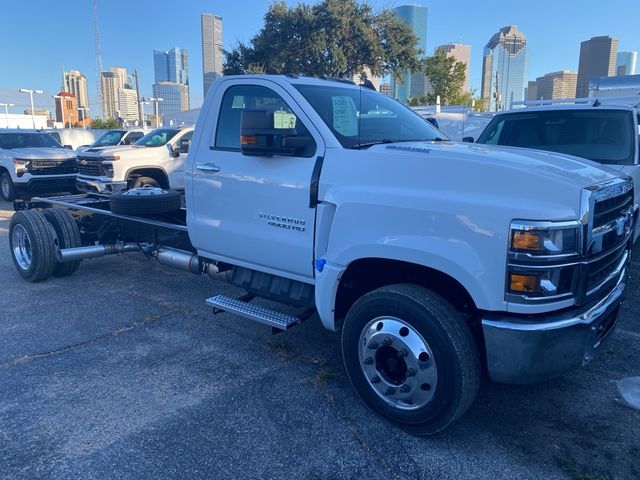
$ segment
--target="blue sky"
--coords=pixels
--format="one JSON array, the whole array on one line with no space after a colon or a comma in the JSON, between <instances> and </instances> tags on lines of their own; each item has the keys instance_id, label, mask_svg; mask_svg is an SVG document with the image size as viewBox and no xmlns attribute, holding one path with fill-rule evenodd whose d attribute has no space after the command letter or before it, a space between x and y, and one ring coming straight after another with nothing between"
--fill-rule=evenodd
<instances>
[{"instance_id":1,"label":"blue sky","mask_svg":"<svg viewBox=\"0 0 640 480\"><path fill-rule=\"evenodd\" d=\"M462 42L472 44L471 86L479 89L483 46L502 25L515 24L528 36L530 52L529 79L564 68L577 72L580 41L598 35L612 35L618 38L620 51L640 49L640 2L636 0L537 0L533 1L509 0L418 0L412 1L370 0L374 8L389 8L408 3L416 3L428 7L428 54L437 45L448 42ZM224 24L224 47L229 50L239 40L248 41L261 27L264 14L270 2L262 0L209 1L199 0L170 1L166 0L97 0L103 67L122 66L133 72L134 67L140 70L142 95L149 96L153 79L153 49L165 50L176 46L188 49L190 57L191 106L199 106L202 100L200 13L211 12L222 16ZM87 75L91 102L96 100L96 71L92 0L23 0L3 2L0 30L0 102L16 103L15 112L28 108L28 95L16 93L19 87L44 89L46 94L36 96L36 106L53 109L52 97L60 88L61 69L77 69Z\"/></svg>"}]
</instances>

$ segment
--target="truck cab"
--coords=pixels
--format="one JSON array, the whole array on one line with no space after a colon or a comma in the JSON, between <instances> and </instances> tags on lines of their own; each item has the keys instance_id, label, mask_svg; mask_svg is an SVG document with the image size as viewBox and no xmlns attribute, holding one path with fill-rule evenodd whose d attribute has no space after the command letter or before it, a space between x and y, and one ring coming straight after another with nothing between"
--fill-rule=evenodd
<instances>
[{"instance_id":1,"label":"truck cab","mask_svg":"<svg viewBox=\"0 0 640 480\"><path fill-rule=\"evenodd\" d=\"M161 264L226 280L247 292L238 299L217 293L205 301L216 312L225 311L266 324L280 332L315 318L327 329L340 332L343 364L356 393L374 412L416 434L433 434L447 427L467 410L478 392L483 368L492 380L512 384L538 383L589 363L614 331L624 298L635 212L633 180L617 171L603 169L593 162L558 153L449 142L430 124L397 101L344 79L319 79L285 75L244 75L219 77L207 92L184 166L186 209L181 209L177 193L149 186L112 194L43 199L16 206L9 233L14 265L29 282L74 272L83 258L140 251ZM124 158L104 160L102 167L120 168ZM291 307L287 311L252 300L264 299ZM171 133L162 129L137 143ZM47 236L59 231L57 243ZM119 156L117 148L104 155Z\"/></svg>"}]
</instances>

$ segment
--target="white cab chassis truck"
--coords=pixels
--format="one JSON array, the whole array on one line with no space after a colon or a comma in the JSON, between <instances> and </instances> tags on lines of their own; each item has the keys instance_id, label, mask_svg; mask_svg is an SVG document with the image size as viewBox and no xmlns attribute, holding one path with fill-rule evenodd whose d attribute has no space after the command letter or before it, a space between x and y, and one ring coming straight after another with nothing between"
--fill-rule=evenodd
<instances>
[{"instance_id":1,"label":"white cab chassis truck","mask_svg":"<svg viewBox=\"0 0 640 480\"><path fill-rule=\"evenodd\" d=\"M328 329L341 332L343 365L356 391L369 408L413 433L432 434L445 428L464 413L476 397L483 368L494 381L517 384L543 381L588 363L613 330L623 302L634 212L633 182L627 177L560 154L448 142L427 122L401 104L368 88L330 79L314 79L291 76L231 76L218 79L206 97L185 164L186 210L174 193L148 186L106 196L96 193L18 202L10 226L11 255L18 271L28 282L74 273L83 258L139 251L167 266L223 278L248 292L238 299L215 294L205 302L217 312L226 311L270 325L275 331L286 330L306 319L316 318ZM261 306L260 298L274 300L290 307L274 310Z\"/></svg>"}]
</instances>

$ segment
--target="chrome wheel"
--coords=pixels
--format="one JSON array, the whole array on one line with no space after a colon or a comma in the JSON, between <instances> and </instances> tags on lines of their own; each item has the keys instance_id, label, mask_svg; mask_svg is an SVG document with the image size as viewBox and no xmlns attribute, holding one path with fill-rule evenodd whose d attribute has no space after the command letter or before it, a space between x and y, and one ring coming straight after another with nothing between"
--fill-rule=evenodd
<instances>
[{"instance_id":1,"label":"chrome wheel","mask_svg":"<svg viewBox=\"0 0 640 480\"><path fill-rule=\"evenodd\" d=\"M2 192L3 197L6 199L10 197L11 193L11 188L10 181L7 177L2 177L2 179L0 183L0 187Z\"/></svg>"},{"instance_id":2,"label":"chrome wheel","mask_svg":"<svg viewBox=\"0 0 640 480\"><path fill-rule=\"evenodd\" d=\"M32 261L32 252L30 239L25 229L22 225L18 224L14 228L12 234L12 240L13 254L16 261L21 269L27 270L31 267Z\"/></svg>"},{"instance_id":3,"label":"chrome wheel","mask_svg":"<svg viewBox=\"0 0 640 480\"><path fill-rule=\"evenodd\" d=\"M395 317L378 317L369 322L362 331L359 341L358 355L361 369L373 391L389 405L402 410L415 410L428 404L433 398L437 383L437 367L431 348L422 336L407 322Z\"/></svg>"}]
</instances>

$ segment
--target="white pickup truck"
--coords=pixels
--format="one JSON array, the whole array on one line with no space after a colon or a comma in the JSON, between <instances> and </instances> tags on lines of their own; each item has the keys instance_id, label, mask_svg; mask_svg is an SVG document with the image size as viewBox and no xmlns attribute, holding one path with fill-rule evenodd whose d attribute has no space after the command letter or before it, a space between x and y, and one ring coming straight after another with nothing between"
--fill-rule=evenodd
<instances>
[{"instance_id":1,"label":"white pickup truck","mask_svg":"<svg viewBox=\"0 0 640 480\"><path fill-rule=\"evenodd\" d=\"M141 137L131 145L91 148L78 153L77 189L84 192L114 193L133 187L141 187L147 185L178 190L184 190L184 163L194 128L158 128Z\"/></svg>"},{"instance_id":2,"label":"white pickup truck","mask_svg":"<svg viewBox=\"0 0 640 480\"><path fill-rule=\"evenodd\" d=\"M205 302L217 311L227 311L284 330L316 317L328 330L341 331L342 359L351 382L367 407L415 434L438 433L465 412L476 396L484 368L494 381L517 384L542 381L588 363L613 330L623 302L634 210L632 181L624 175L602 170L585 161L556 154L448 142L427 122L396 101L363 87L336 80L290 76L229 76L217 80L205 99L185 166L187 209L181 209L175 193L148 186L106 196L95 194L17 202L10 226L11 255L18 271L28 282L72 274L84 258L139 251L163 264L224 279L248 292L238 299L214 294ZM256 296L295 307L282 312L252 301Z\"/></svg>"}]
</instances>

